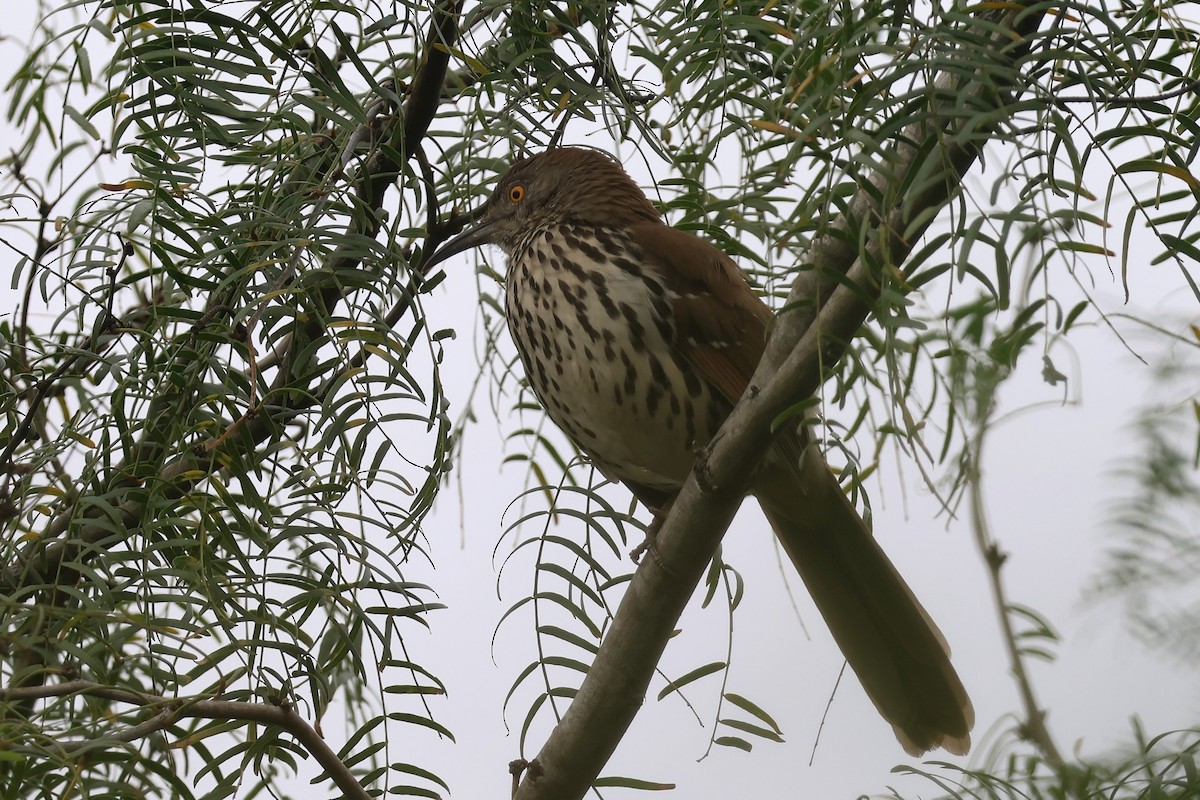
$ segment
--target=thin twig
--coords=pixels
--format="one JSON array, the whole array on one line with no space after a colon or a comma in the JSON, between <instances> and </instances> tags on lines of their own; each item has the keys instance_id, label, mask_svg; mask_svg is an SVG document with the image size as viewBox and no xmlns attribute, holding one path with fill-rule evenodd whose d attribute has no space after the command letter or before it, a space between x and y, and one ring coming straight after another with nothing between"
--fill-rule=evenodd
<instances>
[{"instance_id":1,"label":"thin twig","mask_svg":"<svg viewBox=\"0 0 1200 800\"><path fill-rule=\"evenodd\" d=\"M1139 106L1149 103L1158 103L1200 91L1200 80L1188 80L1175 89L1155 95L1134 96L1126 97L1066 96L1056 96L1048 99L1049 103L1056 105L1083 103L1099 104L1105 106L1123 106L1134 105Z\"/></svg>"},{"instance_id":2,"label":"thin twig","mask_svg":"<svg viewBox=\"0 0 1200 800\"><path fill-rule=\"evenodd\" d=\"M969 506L971 525L977 547L987 567L989 585L998 616L1005 646L1009 656L1011 670L1026 714L1022 727L1024 735L1043 755L1051 766L1060 771L1064 768L1065 762L1049 731L1045 720L1046 714L1037 701L1012 622L1009 603L1002 579L1002 570L1007 558L991 534L986 516L981 467L984 441L990 426L990 414L985 414L974 440L968 468Z\"/></svg>"}]
</instances>

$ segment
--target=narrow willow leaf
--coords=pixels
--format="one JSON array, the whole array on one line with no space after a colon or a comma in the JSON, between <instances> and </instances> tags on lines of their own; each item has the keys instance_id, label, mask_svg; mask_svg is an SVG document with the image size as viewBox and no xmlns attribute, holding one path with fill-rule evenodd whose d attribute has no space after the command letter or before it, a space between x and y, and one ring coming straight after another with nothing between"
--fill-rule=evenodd
<instances>
[{"instance_id":1,"label":"narrow willow leaf","mask_svg":"<svg viewBox=\"0 0 1200 800\"><path fill-rule=\"evenodd\" d=\"M771 716L760 707L741 695L727 692L724 696L727 701L736 706L749 713L764 723L773 731L777 734L781 734L782 732L778 725Z\"/></svg>"},{"instance_id":2,"label":"narrow willow leaf","mask_svg":"<svg viewBox=\"0 0 1200 800\"><path fill-rule=\"evenodd\" d=\"M671 694L680 690L692 682L725 669L727 665L723 662L712 662L695 669L678 678L671 681L659 692L657 699L661 701Z\"/></svg>"}]
</instances>

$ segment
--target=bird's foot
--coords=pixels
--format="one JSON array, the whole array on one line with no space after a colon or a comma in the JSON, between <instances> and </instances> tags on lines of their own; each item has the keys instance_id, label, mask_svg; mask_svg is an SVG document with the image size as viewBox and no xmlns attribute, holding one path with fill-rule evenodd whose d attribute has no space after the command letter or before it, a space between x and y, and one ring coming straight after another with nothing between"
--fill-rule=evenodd
<instances>
[{"instance_id":1,"label":"bird's foot","mask_svg":"<svg viewBox=\"0 0 1200 800\"><path fill-rule=\"evenodd\" d=\"M663 559L656 545L657 535L670 511L674 501L673 497L663 506L653 510L654 518L646 530L644 541L630 552L630 556L634 563L639 563L642 555L648 553L656 565L668 573L672 572Z\"/></svg>"},{"instance_id":2,"label":"bird's foot","mask_svg":"<svg viewBox=\"0 0 1200 800\"><path fill-rule=\"evenodd\" d=\"M657 534L665 518L665 514L656 513L653 520L646 530L645 539L629 553L631 560L638 565L643 554L649 553L651 557L659 567L665 566L655 544Z\"/></svg>"}]
</instances>

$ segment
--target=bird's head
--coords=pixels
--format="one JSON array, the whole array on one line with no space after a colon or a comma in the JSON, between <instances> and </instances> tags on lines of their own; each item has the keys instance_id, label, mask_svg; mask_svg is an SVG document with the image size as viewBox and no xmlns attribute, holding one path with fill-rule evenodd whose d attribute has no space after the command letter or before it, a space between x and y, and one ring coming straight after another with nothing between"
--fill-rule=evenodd
<instances>
[{"instance_id":1,"label":"bird's head","mask_svg":"<svg viewBox=\"0 0 1200 800\"><path fill-rule=\"evenodd\" d=\"M563 147L551 149L515 162L500 178L478 221L440 247L426 263L430 267L458 253L483 244L495 244L510 255L534 233L560 223L599 227L614 227L639 221L660 219L658 212L620 165L604 152L587 148Z\"/></svg>"}]
</instances>

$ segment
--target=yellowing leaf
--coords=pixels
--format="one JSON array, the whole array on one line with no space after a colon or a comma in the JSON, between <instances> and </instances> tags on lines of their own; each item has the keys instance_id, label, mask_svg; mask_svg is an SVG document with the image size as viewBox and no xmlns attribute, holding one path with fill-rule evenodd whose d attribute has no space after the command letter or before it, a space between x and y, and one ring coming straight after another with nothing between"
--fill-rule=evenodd
<instances>
[{"instance_id":1,"label":"yellowing leaf","mask_svg":"<svg viewBox=\"0 0 1200 800\"><path fill-rule=\"evenodd\" d=\"M110 191L122 191L138 189L154 189L154 184L148 181L137 179L132 179L119 183L108 183L102 182L99 184L100 188Z\"/></svg>"},{"instance_id":2,"label":"yellowing leaf","mask_svg":"<svg viewBox=\"0 0 1200 800\"><path fill-rule=\"evenodd\" d=\"M64 432L67 437L81 444L90 449L95 449L96 445L94 441L83 435L67 428Z\"/></svg>"},{"instance_id":3,"label":"yellowing leaf","mask_svg":"<svg viewBox=\"0 0 1200 800\"><path fill-rule=\"evenodd\" d=\"M1200 181L1185 168L1171 164L1167 164L1153 159L1137 159L1121 165L1117 168L1117 174L1124 174L1138 172L1154 172L1171 176L1180 179L1189 185L1192 189L1200 188Z\"/></svg>"},{"instance_id":4,"label":"yellowing leaf","mask_svg":"<svg viewBox=\"0 0 1200 800\"><path fill-rule=\"evenodd\" d=\"M748 124L752 127L795 138L800 138L803 134L794 128L780 123L767 120L751 120Z\"/></svg>"}]
</instances>

